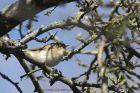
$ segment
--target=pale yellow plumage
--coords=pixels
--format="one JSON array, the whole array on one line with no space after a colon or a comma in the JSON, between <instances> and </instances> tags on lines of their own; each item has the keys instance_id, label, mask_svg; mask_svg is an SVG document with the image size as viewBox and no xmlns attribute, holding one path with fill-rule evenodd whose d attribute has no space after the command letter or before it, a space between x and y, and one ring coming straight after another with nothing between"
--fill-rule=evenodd
<instances>
[{"instance_id":1,"label":"pale yellow plumage","mask_svg":"<svg viewBox=\"0 0 140 93\"><path fill-rule=\"evenodd\" d=\"M34 49L29 49L23 50L24 53L26 57L30 59L38 64L45 64L47 66L51 66L49 67L55 66L61 61L65 53L65 48L66 46L62 44L56 43L51 43L53 44L45 45L45 46Z\"/></svg>"}]
</instances>

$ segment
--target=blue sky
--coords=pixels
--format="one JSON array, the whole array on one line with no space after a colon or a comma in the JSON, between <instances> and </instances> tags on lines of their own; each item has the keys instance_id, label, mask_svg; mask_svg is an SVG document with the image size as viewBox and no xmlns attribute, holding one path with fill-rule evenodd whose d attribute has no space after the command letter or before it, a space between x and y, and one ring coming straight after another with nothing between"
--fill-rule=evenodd
<instances>
[{"instance_id":1,"label":"blue sky","mask_svg":"<svg viewBox=\"0 0 140 93\"><path fill-rule=\"evenodd\" d=\"M0 53L0 72L1 72L9 76L13 81L18 82L19 82L19 85L23 91L23 93L33 93L34 89L30 80L31 79L23 79L21 82L20 77L21 75L25 74L23 69L22 69L20 65L14 56L13 56L6 61L4 59ZM42 25L47 25L52 22L68 18L70 16L75 14L78 10L75 6L75 3L71 3L64 6L57 7L55 11L49 16L45 16L43 15L47 10L44 11L37 15L38 17L39 22L34 23L34 30ZM76 34L80 32L83 33L84 37L87 37L87 33L81 29L79 28L75 28L70 31L58 29L52 30L51 33L56 33L54 32L58 31L57 37L62 41L67 44L71 46L76 46L80 43L74 39ZM78 75L84 71L86 70L82 68L77 65L77 61L76 63L73 57L72 59L68 60L61 63L57 66L54 68L56 68L61 71L62 71L63 75L67 77L77 76ZM18 92L14 86L7 81L3 79L0 76L0 92L3 93L18 93ZM46 80L40 82L43 88L46 89L55 89L55 88L59 89L63 88L64 89L69 89L68 87L63 84L59 82L58 82L51 87L49 87L49 83L48 80ZM1 10L5 7L16 1L17 0L0 0L0 10ZM89 63L92 59L93 56L81 55L77 55L75 56L80 57L81 61L85 63ZM28 47L30 48L40 46L45 44L39 43L34 42L36 41L32 41L28 43ZM11 33L10 31L10 37L14 39L18 39L20 37L16 37L18 36L18 31L14 29ZM100 10L101 13L105 14L111 10L106 11L108 10L104 11ZM94 75L91 80L96 81L96 77ZM44 35L42 35L38 37L43 37L47 35L47 33L42 34ZM23 28L23 32L25 32L28 30L25 28ZM91 49L94 46L89 46L91 47L87 47L87 49ZM38 75L40 72L37 73L37 74ZM109 0L105 0L107 1ZM49 93L48 91L47 93Z\"/></svg>"},{"instance_id":2,"label":"blue sky","mask_svg":"<svg viewBox=\"0 0 140 93\"><path fill-rule=\"evenodd\" d=\"M19 85L23 91L23 93L33 93L34 88L32 85L32 84L29 79L23 79L21 82L20 77L21 75L25 74L23 70L18 62L14 56L13 56L6 61L4 59L0 53L0 70L3 74L4 73L9 76L12 80L16 82L16 81L19 82ZM79 10L75 7L75 3L71 3L64 6L61 6L57 8L56 9L50 16L46 16L42 15L44 14L46 10L41 13L37 15L40 22L34 23L34 30L42 25L46 25L55 21L62 20L60 19L65 19L70 16L77 12ZM62 71L62 72L66 77L70 77L80 74L78 73L82 73L84 69L78 66L76 62L75 63L74 58L68 61L65 61L61 63L57 66L55 68ZM75 28L71 31L67 31L67 30L62 31L61 29L56 29L50 32L52 33L56 33L54 32L59 31L57 35L58 38L62 41L69 45L74 46L76 46L80 43L74 39L75 35L79 32L82 32L86 37L86 33L81 29L77 28ZM1 93L18 93L15 87L5 80L4 80L0 77L0 86ZM68 89L65 85L61 83L61 87L60 85L60 81L53 85L55 86L49 87L49 85L48 80L45 80L45 82L43 81L40 82L44 89L52 89L56 88L61 89L61 88L65 89ZM0 0L1 1L0 6L0 10L14 2L16 0ZM33 41L29 43L28 44L29 48L36 47L45 44L39 43L37 43ZM10 37L16 39L20 38L18 36L17 38L18 31L15 30L15 29L11 32L10 33ZM89 59L85 58L90 56L84 56L80 55L82 56L82 60L89 63L91 59L87 58ZM47 35L46 33L40 36L41 37L45 36ZM26 31L27 29L25 28L22 29Z\"/></svg>"}]
</instances>

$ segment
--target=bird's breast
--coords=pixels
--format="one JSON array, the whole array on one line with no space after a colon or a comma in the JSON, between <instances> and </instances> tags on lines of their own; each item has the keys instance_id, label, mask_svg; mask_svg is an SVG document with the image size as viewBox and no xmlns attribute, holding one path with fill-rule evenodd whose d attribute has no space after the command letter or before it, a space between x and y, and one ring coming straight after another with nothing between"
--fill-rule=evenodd
<instances>
[{"instance_id":1,"label":"bird's breast","mask_svg":"<svg viewBox=\"0 0 140 93\"><path fill-rule=\"evenodd\" d=\"M48 66L54 66L58 64L61 60L64 55L64 49L60 50L59 51L54 49L50 49L50 50L45 51L47 50L35 51L30 50L24 51L25 55L32 60L38 63L43 63L44 65L44 63Z\"/></svg>"}]
</instances>

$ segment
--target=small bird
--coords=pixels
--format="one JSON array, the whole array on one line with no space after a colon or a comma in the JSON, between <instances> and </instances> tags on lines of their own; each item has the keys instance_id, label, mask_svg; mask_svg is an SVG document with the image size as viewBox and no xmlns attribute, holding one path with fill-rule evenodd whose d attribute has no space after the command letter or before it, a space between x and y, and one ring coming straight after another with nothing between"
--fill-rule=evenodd
<instances>
[{"instance_id":1,"label":"small bird","mask_svg":"<svg viewBox=\"0 0 140 93\"><path fill-rule=\"evenodd\" d=\"M65 54L66 49L66 45L62 43L50 43L52 44L45 45L45 46L33 49L28 49L22 50L25 58L26 59L32 63L34 64L41 65L45 65L51 67L56 66L59 62L60 64L60 62Z\"/></svg>"}]
</instances>

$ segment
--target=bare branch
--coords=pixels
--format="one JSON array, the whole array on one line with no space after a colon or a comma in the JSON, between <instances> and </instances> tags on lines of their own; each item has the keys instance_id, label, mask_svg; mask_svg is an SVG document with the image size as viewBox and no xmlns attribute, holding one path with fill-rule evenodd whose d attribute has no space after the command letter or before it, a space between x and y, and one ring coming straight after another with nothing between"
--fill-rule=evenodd
<instances>
[{"instance_id":1,"label":"bare branch","mask_svg":"<svg viewBox=\"0 0 140 93\"><path fill-rule=\"evenodd\" d=\"M68 3L76 0L58 0L60 1L54 0L49 1L51 0L18 0L18 1L14 3L2 11L1 10L0 17L0 27L1 31L0 32L0 36L1 36L7 33L16 26L22 22L28 19L33 18L33 16L34 16L38 13L42 11L51 7L56 6L62 4Z\"/></svg>"},{"instance_id":2,"label":"bare branch","mask_svg":"<svg viewBox=\"0 0 140 93\"><path fill-rule=\"evenodd\" d=\"M18 85L18 83L13 82L9 77L0 72L1 77L6 80L10 82L10 83L14 85L19 92L19 93L23 93L21 89Z\"/></svg>"},{"instance_id":3,"label":"bare branch","mask_svg":"<svg viewBox=\"0 0 140 93\"><path fill-rule=\"evenodd\" d=\"M87 24L86 20L85 22L79 22L79 20L80 16L84 13L82 12L78 12L80 13L77 13L73 16L70 18L66 20L55 22L50 24L46 26L44 26L32 32L27 34L27 35L19 41L21 42L19 43L24 44L33 39L35 38L33 37L36 37L45 32L58 28L65 29L64 27L72 26L76 26L82 28L86 30L90 30L97 31L97 27L95 27L91 24Z\"/></svg>"},{"instance_id":4,"label":"bare branch","mask_svg":"<svg viewBox=\"0 0 140 93\"><path fill-rule=\"evenodd\" d=\"M44 92L37 80L34 76L33 74L29 74L28 76L29 76L35 88L34 92L44 93ZM14 56L17 57L18 60L21 65L26 73L29 73L30 71L30 70L24 61L25 60L21 58L17 55Z\"/></svg>"}]
</instances>

